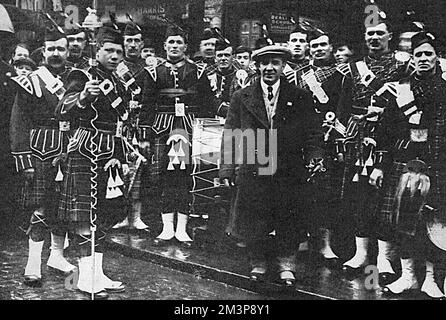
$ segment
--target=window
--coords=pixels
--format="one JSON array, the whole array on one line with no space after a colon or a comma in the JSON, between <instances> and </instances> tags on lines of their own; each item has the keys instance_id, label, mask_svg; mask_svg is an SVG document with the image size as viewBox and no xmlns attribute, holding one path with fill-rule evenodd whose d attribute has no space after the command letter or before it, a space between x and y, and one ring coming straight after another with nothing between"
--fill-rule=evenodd
<instances>
[{"instance_id":1,"label":"window","mask_svg":"<svg viewBox=\"0 0 446 320\"><path fill-rule=\"evenodd\" d=\"M254 49L256 40L260 37L261 31L259 24L260 24L260 20L253 20L245 19L240 21L240 33L239 31L240 39L240 45L247 46Z\"/></svg>"}]
</instances>

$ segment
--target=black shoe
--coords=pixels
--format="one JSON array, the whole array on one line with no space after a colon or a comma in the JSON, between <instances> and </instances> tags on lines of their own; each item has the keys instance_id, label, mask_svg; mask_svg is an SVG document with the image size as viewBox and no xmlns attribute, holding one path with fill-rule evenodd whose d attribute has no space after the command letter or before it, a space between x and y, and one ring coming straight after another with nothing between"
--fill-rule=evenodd
<instances>
[{"instance_id":1,"label":"black shoe","mask_svg":"<svg viewBox=\"0 0 446 320\"><path fill-rule=\"evenodd\" d=\"M284 277L282 276L283 272L281 272L280 275L280 282L283 286L287 288L291 288L295 286L296 280L295 278L294 273L290 272L292 273L292 277Z\"/></svg>"},{"instance_id":2,"label":"black shoe","mask_svg":"<svg viewBox=\"0 0 446 320\"><path fill-rule=\"evenodd\" d=\"M427 300L446 300L446 297L444 296L436 298L438 297L432 297L426 293L424 292L422 292L423 298Z\"/></svg>"},{"instance_id":3,"label":"black shoe","mask_svg":"<svg viewBox=\"0 0 446 320\"><path fill-rule=\"evenodd\" d=\"M96 293L94 293L93 298L95 300L107 300L109 297L109 295L106 290L103 290ZM90 292L84 291L80 289L76 290L85 296L91 299L92 294Z\"/></svg>"},{"instance_id":4,"label":"black shoe","mask_svg":"<svg viewBox=\"0 0 446 320\"><path fill-rule=\"evenodd\" d=\"M379 273L379 285L382 287L384 287L389 284L392 283L398 279L397 275L395 273L391 273L385 272L383 273Z\"/></svg>"},{"instance_id":5,"label":"black shoe","mask_svg":"<svg viewBox=\"0 0 446 320\"><path fill-rule=\"evenodd\" d=\"M51 266L47 265L48 270L56 274L63 276L68 276L75 272L76 272L77 268L78 267L76 267L71 270L67 272L64 271Z\"/></svg>"},{"instance_id":6,"label":"black shoe","mask_svg":"<svg viewBox=\"0 0 446 320\"><path fill-rule=\"evenodd\" d=\"M354 279L360 276L363 272L364 267L362 266L355 268L345 265L343 265L341 270L345 277L349 279Z\"/></svg>"},{"instance_id":7,"label":"black shoe","mask_svg":"<svg viewBox=\"0 0 446 320\"><path fill-rule=\"evenodd\" d=\"M187 248L191 248L193 244L193 241L180 241L178 240L179 243L182 247Z\"/></svg>"},{"instance_id":8,"label":"black shoe","mask_svg":"<svg viewBox=\"0 0 446 320\"><path fill-rule=\"evenodd\" d=\"M24 278L24 284L30 287L41 287L42 285L42 278L34 275L25 275Z\"/></svg>"},{"instance_id":9,"label":"black shoe","mask_svg":"<svg viewBox=\"0 0 446 320\"><path fill-rule=\"evenodd\" d=\"M167 240L158 238L156 238L153 240L153 244L156 246L161 246L165 245L171 241L172 239Z\"/></svg>"},{"instance_id":10,"label":"black shoe","mask_svg":"<svg viewBox=\"0 0 446 320\"><path fill-rule=\"evenodd\" d=\"M148 228L140 229L132 228L134 229L129 229L129 231L133 234L135 234L141 236L146 236L150 234L150 229Z\"/></svg>"},{"instance_id":11,"label":"black shoe","mask_svg":"<svg viewBox=\"0 0 446 320\"><path fill-rule=\"evenodd\" d=\"M265 280L265 276L266 272L258 272L253 270L253 271L250 272L250 280L256 282L263 282Z\"/></svg>"},{"instance_id":12,"label":"black shoe","mask_svg":"<svg viewBox=\"0 0 446 320\"><path fill-rule=\"evenodd\" d=\"M338 257L328 258L324 257L322 254L318 254L318 258L317 259L321 265L331 269L339 269L340 267L340 260Z\"/></svg>"},{"instance_id":13,"label":"black shoe","mask_svg":"<svg viewBox=\"0 0 446 320\"><path fill-rule=\"evenodd\" d=\"M105 290L109 293L120 293L125 291L126 289L126 287L122 282L121 285L117 287L109 288L106 287Z\"/></svg>"}]
</instances>

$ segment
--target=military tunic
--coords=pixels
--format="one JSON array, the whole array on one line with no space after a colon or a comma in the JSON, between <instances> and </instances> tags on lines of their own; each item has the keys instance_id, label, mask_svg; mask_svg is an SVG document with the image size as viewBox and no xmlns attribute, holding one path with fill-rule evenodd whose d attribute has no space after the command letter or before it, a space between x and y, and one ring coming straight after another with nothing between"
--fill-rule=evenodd
<instances>
[{"instance_id":1,"label":"military tunic","mask_svg":"<svg viewBox=\"0 0 446 320\"><path fill-rule=\"evenodd\" d=\"M69 69L55 70L48 66L42 66L28 76L18 76L13 78L17 85L17 95L12 109L10 129L11 143L11 150L15 163L17 172L22 172L27 169L35 169L33 180L25 185L22 202L25 209L33 211L43 209L45 215L54 226L56 219L56 208L60 190L59 185L63 178L63 162L59 161L67 146L70 130L70 121L57 121L54 115L58 103L65 91L66 81Z\"/></svg>"},{"instance_id":2,"label":"military tunic","mask_svg":"<svg viewBox=\"0 0 446 320\"><path fill-rule=\"evenodd\" d=\"M68 77L67 91L59 107L59 116L67 115L77 120L79 125L68 146L68 162L62 195L58 212L60 218L73 224L74 227L87 224L94 220L103 231L123 219L126 207L125 194L125 186L122 180L123 175L120 166L114 166L105 171L104 166L111 159L119 160L121 164L126 163L127 144L122 136L123 122L128 116L128 106L129 96L120 80L112 73L100 65L96 68L89 68L85 70L73 70ZM95 101L84 106L79 103L79 96L87 81L93 77L101 81L101 92Z\"/></svg>"},{"instance_id":3,"label":"military tunic","mask_svg":"<svg viewBox=\"0 0 446 320\"><path fill-rule=\"evenodd\" d=\"M440 67L434 76L426 79L422 79L415 75L400 81L399 86L406 84L413 94L413 100L403 103L397 103L396 98L383 115L383 125L378 132L378 148L386 152L386 157L381 166L384 171L385 184L384 198L379 215L381 220L393 226L399 231L409 235L415 235L420 225L428 216L422 217L420 209L421 200L418 196L411 200L404 193L398 210L397 201L396 192L401 175L405 172L406 164L412 160L420 160L426 163L426 167L424 171L430 178L430 190L426 201L429 206L439 210L445 221L446 199L445 189L446 177L446 139L445 135L446 125L446 80L442 79ZM411 202L415 203L418 197L418 208L410 207Z\"/></svg>"},{"instance_id":4,"label":"military tunic","mask_svg":"<svg viewBox=\"0 0 446 320\"><path fill-rule=\"evenodd\" d=\"M140 116L140 123L149 126L142 130L143 138L150 136L152 157L149 164L151 173L150 184L155 184L161 191L162 213L177 212L188 213L191 200L189 192L192 188L190 175L192 166L191 153L191 138L193 122L196 117L211 117L216 111L216 106L208 79L205 74L206 64L195 64L187 59L174 63L165 60L160 64L146 67L143 90L143 105Z\"/></svg>"},{"instance_id":5,"label":"military tunic","mask_svg":"<svg viewBox=\"0 0 446 320\"><path fill-rule=\"evenodd\" d=\"M341 191L341 195L346 211L352 213L356 221L356 236L368 236L376 226L376 207L380 199L376 191L368 184L369 176L373 169L374 165L380 163L382 159L382 152L376 149L376 130L380 124L382 112L388 104L392 97L392 91L387 89L386 83L396 81L402 78L405 74L406 67L405 63L396 59L392 52L376 57L367 56L347 65L341 65L337 68L346 75L339 102L339 118L342 124L343 137L342 146L345 160ZM385 238L389 231L381 228L376 232L381 232Z\"/></svg>"}]
</instances>

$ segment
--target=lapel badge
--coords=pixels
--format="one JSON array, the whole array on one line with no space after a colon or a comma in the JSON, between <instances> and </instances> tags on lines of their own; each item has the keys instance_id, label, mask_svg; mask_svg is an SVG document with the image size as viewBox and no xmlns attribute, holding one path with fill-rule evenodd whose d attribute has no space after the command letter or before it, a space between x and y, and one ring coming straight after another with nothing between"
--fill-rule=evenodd
<instances>
[{"instance_id":1,"label":"lapel badge","mask_svg":"<svg viewBox=\"0 0 446 320\"><path fill-rule=\"evenodd\" d=\"M292 107L293 105L294 104L290 101L288 101L287 104L288 107Z\"/></svg>"}]
</instances>

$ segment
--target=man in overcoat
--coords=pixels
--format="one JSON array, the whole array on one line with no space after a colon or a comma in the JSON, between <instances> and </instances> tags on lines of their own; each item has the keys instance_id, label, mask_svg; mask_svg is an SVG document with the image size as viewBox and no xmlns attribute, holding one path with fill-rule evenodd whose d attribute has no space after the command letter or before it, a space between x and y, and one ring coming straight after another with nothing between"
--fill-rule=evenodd
<instances>
[{"instance_id":1,"label":"man in overcoat","mask_svg":"<svg viewBox=\"0 0 446 320\"><path fill-rule=\"evenodd\" d=\"M250 276L253 281L262 280L267 270L266 245L269 234L274 230L276 234L272 243L272 251L278 260L280 281L286 286L293 286L295 282L295 253L300 241L299 223L301 219L302 189L308 176L308 172L305 166L311 159L313 163L322 157L322 133L318 132L315 112L313 107L311 94L293 86L280 76L291 52L286 48L274 45L269 45L254 51L253 56L261 75L253 85L235 92L231 100L223 134L220 176L225 185L237 187L235 207L237 217L236 228L246 239L252 269ZM238 172L234 169L238 166Z\"/></svg>"}]
</instances>

